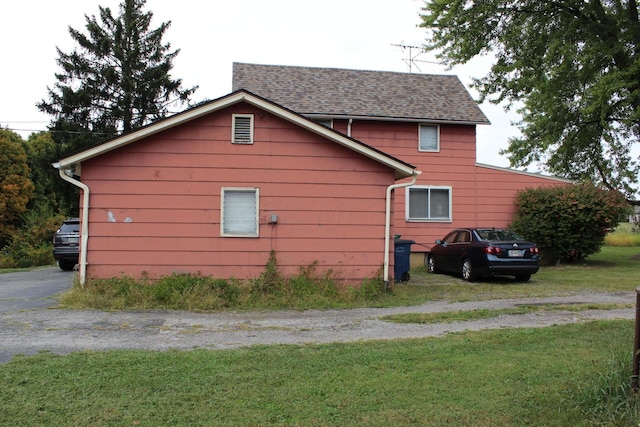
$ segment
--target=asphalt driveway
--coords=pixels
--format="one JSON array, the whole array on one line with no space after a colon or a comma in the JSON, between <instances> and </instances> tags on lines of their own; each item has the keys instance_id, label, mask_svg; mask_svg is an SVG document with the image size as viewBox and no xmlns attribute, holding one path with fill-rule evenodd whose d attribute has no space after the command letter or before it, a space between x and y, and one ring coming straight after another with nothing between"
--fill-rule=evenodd
<instances>
[{"instance_id":1,"label":"asphalt driveway","mask_svg":"<svg viewBox=\"0 0 640 427\"><path fill-rule=\"evenodd\" d=\"M92 310L69 310L56 308L56 295L72 286L73 273L62 272L56 268L45 268L22 273L0 274L0 363L7 363L16 355L33 355L43 351L60 354L82 351L104 351L122 349L154 350L159 351L174 349L187 350L197 348L221 350L255 345L321 343L434 337L454 332L501 328L542 327L600 319L634 319L635 308L607 310L563 311L543 311L520 315L504 315L476 321L429 324L397 324L382 320L381 316L403 313L421 313L466 310L510 308L525 304L573 304L600 303L631 304L635 303L635 292L597 293L590 292L569 296L541 298L508 299L454 303L446 301L435 301L416 306L387 308L352 309L345 310L266 311L201 313L156 310L111 312Z\"/></svg>"},{"instance_id":2,"label":"asphalt driveway","mask_svg":"<svg viewBox=\"0 0 640 427\"><path fill-rule=\"evenodd\" d=\"M73 272L62 271L57 267L45 267L27 271L23 271L12 273L0 274L0 314L17 311L51 307L56 305L56 296L70 288L73 282Z\"/></svg>"}]
</instances>

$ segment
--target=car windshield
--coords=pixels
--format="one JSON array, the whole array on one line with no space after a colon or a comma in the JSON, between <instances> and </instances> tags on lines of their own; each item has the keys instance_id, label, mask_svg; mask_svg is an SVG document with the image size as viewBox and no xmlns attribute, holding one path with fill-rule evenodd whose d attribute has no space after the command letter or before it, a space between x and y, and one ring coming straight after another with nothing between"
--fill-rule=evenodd
<instances>
[{"instance_id":1,"label":"car windshield","mask_svg":"<svg viewBox=\"0 0 640 427\"><path fill-rule=\"evenodd\" d=\"M478 236L483 240L492 241L506 241L523 240L520 236L513 232L509 230L495 229L478 229L477 232Z\"/></svg>"},{"instance_id":2,"label":"car windshield","mask_svg":"<svg viewBox=\"0 0 640 427\"><path fill-rule=\"evenodd\" d=\"M59 231L61 233L78 233L79 231L79 223L63 223Z\"/></svg>"}]
</instances>

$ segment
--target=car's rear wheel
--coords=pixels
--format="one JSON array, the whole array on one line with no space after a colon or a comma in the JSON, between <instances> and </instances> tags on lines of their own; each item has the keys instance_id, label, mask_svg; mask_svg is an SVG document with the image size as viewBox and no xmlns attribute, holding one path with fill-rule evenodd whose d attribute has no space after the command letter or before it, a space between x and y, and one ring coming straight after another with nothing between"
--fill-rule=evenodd
<instances>
[{"instance_id":1,"label":"car's rear wheel","mask_svg":"<svg viewBox=\"0 0 640 427\"><path fill-rule=\"evenodd\" d=\"M66 271L71 271L75 267L76 263L77 262L64 260L60 260L59 259L58 264L61 270Z\"/></svg>"},{"instance_id":2,"label":"car's rear wheel","mask_svg":"<svg viewBox=\"0 0 640 427\"><path fill-rule=\"evenodd\" d=\"M516 275L516 280L519 282L526 282L530 280L531 276L531 274L525 274L521 275Z\"/></svg>"},{"instance_id":3,"label":"car's rear wheel","mask_svg":"<svg viewBox=\"0 0 640 427\"><path fill-rule=\"evenodd\" d=\"M465 281L472 282L476 280L477 276L475 273L473 266L470 260L470 259L467 258L463 260L461 269L461 273L462 277Z\"/></svg>"},{"instance_id":4,"label":"car's rear wheel","mask_svg":"<svg viewBox=\"0 0 640 427\"><path fill-rule=\"evenodd\" d=\"M427 269L429 273L438 273L438 270L436 264L435 258L433 255L429 255L427 259Z\"/></svg>"}]
</instances>

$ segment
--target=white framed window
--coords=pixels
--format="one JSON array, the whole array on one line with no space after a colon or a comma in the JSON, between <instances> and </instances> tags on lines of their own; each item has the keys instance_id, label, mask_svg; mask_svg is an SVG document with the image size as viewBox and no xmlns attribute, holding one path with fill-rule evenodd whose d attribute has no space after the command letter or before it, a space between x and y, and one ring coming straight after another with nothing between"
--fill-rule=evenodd
<instances>
[{"instance_id":1,"label":"white framed window","mask_svg":"<svg viewBox=\"0 0 640 427\"><path fill-rule=\"evenodd\" d=\"M232 143L237 144L253 144L254 115L250 114L232 114Z\"/></svg>"},{"instance_id":2,"label":"white framed window","mask_svg":"<svg viewBox=\"0 0 640 427\"><path fill-rule=\"evenodd\" d=\"M421 186L413 186L406 189L405 197L406 201L406 221L418 221L451 222L451 218L452 206L451 187Z\"/></svg>"},{"instance_id":3,"label":"white framed window","mask_svg":"<svg viewBox=\"0 0 640 427\"><path fill-rule=\"evenodd\" d=\"M259 237L259 188L245 188L223 187L221 191L221 236L228 237Z\"/></svg>"},{"instance_id":4,"label":"white framed window","mask_svg":"<svg viewBox=\"0 0 640 427\"><path fill-rule=\"evenodd\" d=\"M419 125L419 152L437 152L440 150L439 141L439 126L435 125Z\"/></svg>"}]
</instances>

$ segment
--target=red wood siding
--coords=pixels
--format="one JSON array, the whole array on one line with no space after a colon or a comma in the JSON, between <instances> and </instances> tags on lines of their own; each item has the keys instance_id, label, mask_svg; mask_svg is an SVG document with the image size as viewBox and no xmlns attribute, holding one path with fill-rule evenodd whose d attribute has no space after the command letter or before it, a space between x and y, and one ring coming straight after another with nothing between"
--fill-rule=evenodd
<instances>
[{"instance_id":1,"label":"red wood siding","mask_svg":"<svg viewBox=\"0 0 640 427\"><path fill-rule=\"evenodd\" d=\"M322 269L330 269L349 282L375 276L383 264L385 188L394 182L392 170L321 137L247 104L239 104L82 163L82 179L91 189L87 277L110 277L122 274L136 276L146 273L153 277L179 272L197 272L224 278L256 277L263 271L271 250L275 250L280 268L288 275L316 261ZM222 187L259 187L259 238L220 237L220 196ZM254 145L231 144L231 117L233 113L255 114ZM278 224L269 224L270 214L278 214Z\"/></svg>"}]
</instances>

